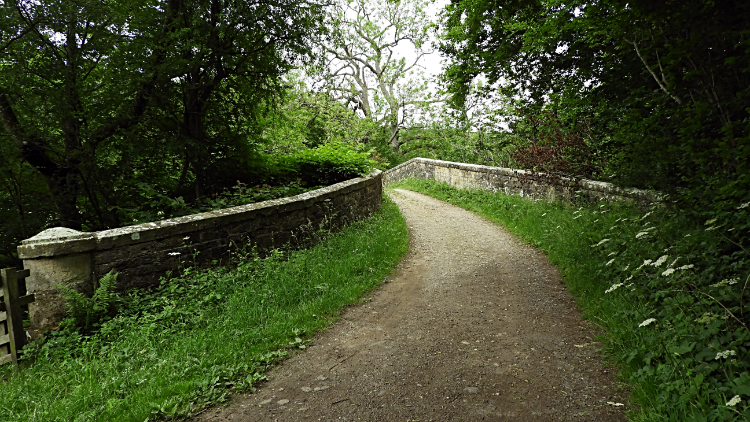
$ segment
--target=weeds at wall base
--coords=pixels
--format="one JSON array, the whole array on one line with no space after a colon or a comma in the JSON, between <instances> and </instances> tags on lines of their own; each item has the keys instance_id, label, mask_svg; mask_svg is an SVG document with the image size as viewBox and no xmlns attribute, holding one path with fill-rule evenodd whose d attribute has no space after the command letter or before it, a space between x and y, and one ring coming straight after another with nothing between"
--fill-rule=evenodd
<instances>
[{"instance_id":1,"label":"weeds at wall base","mask_svg":"<svg viewBox=\"0 0 750 422\"><path fill-rule=\"evenodd\" d=\"M749 204L742 204L731 212L711 216L701 225L667 206L645 211L622 203L591 203L574 206L477 191L464 191L430 181L408 180L389 186L415 190L466 208L502 225L548 254L550 260L560 268L585 317L603 328L606 332L602 339L605 355L620 366L622 379L632 386L632 403L628 416L634 421L750 421L750 332L747 328L750 321L750 258L747 231L750 224Z\"/></svg>"}]
</instances>

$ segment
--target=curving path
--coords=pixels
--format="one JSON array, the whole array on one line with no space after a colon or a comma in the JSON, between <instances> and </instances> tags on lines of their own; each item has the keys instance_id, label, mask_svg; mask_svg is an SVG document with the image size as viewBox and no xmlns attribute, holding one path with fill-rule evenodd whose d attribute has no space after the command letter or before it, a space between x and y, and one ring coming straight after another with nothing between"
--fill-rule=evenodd
<instances>
[{"instance_id":1,"label":"curving path","mask_svg":"<svg viewBox=\"0 0 750 422\"><path fill-rule=\"evenodd\" d=\"M611 368L604 365L598 353L594 327L582 320L555 267L539 252L492 223L450 204L410 191L396 190L389 192L405 216L412 237L411 253L392 274L392 282L373 292L366 303L349 308L330 329L315 337L305 352L297 354L272 371L268 380L256 393L235 397L228 407L211 409L195 418L200 421L330 421L625 421L626 392L620 389Z\"/></svg>"}]
</instances>

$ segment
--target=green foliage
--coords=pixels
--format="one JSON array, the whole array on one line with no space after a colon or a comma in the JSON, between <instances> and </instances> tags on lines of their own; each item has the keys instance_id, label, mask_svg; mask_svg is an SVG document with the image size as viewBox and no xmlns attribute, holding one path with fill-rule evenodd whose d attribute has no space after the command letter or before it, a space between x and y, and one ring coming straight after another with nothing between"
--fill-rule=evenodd
<instances>
[{"instance_id":1,"label":"green foliage","mask_svg":"<svg viewBox=\"0 0 750 422\"><path fill-rule=\"evenodd\" d=\"M74 228L100 229L120 226L123 210L139 206L142 182L171 198L183 197L189 202L232 185L238 179L252 183L254 157L262 146L260 121L271 111L284 88L281 77L311 52L311 40L320 34L324 5L313 0L284 0L273 5L256 2L209 2L193 0L158 1L126 0L117 2L52 0L43 3L23 1L0 3L0 141L2 154L20 158L41 175L57 211L58 225Z\"/></svg>"},{"instance_id":2,"label":"green foliage","mask_svg":"<svg viewBox=\"0 0 750 422\"><path fill-rule=\"evenodd\" d=\"M720 202L733 207L750 200L750 188L747 165L750 152L750 105L749 4L735 1L717 2L694 1L666 2L609 0L600 2L461 0L446 6L443 16L441 50L450 58L444 77L455 107L462 109L471 97L471 86L476 77L483 75L488 83L484 92L499 93L523 102L524 110L517 118L554 112L566 126L572 128L580 121L591 121L591 133L602 162L607 163L606 174L613 174L620 184L659 189L680 196L684 207L712 209Z\"/></svg>"},{"instance_id":3,"label":"green foliage","mask_svg":"<svg viewBox=\"0 0 750 422\"><path fill-rule=\"evenodd\" d=\"M409 180L395 185L423 192L476 212L501 224L547 253L551 261L559 266L586 317L607 330L602 339L607 354L619 364L624 379L634 386L633 397L641 410L630 410L630 419L635 421L742 421L750 419L750 314L745 314L750 296L750 257L746 235L739 234L748 229L750 204L742 204L729 213L713 215L705 224L696 225L691 217L665 206L657 207L646 213L632 206L619 203L584 204L578 207L479 191L465 191L428 181Z\"/></svg>"},{"instance_id":4,"label":"green foliage","mask_svg":"<svg viewBox=\"0 0 750 422\"><path fill-rule=\"evenodd\" d=\"M0 390L0 420L10 422L82 421L135 422L181 419L194 415L209 405L225 402L232 392L251 391L269 367L285 357L289 350L303 348L311 335L331 323L345 305L356 302L361 295L381 283L408 248L408 235L405 223L394 203L384 198L383 208L372 217L356 223L334 234L312 228L307 237L321 242L315 247L301 251L276 250L267 257L261 257L251 251L234 251L235 267L200 271L186 269L181 277L166 280L154 291L131 291L124 297L121 311L113 318L102 322L96 331L86 334L74 329L51 332L46 342L25 347L21 372L2 366L0 373L7 381Z\"/></svg>"},{"instance_id":5,"label":"green foliage","mask_svg":"<svg viewBox=\"0 0 750 422\"><path fill-rule=\"evenodd\" d=\"M93 327L99 325L105 317L109 317L113 316L120 304L120 298L116 288L116 284L117 274L111 271L99 280L99 285L95 290L91 297L87 297L83 294L76 291L69 287L62 285L57 285L57 288L64 294L67 308L67 317L73 320L76 327L88 331Z\"/></svg>"},{"instance_id":6,"label":"green foliage","mask_svg":"<svg viewBox=\"0 0 750 422\"><path fill-rule=\"evenodd\" d=\"M54 205L48 199L47 188L42 177L30 166L22 161L10 151L3 148L2 142L0 142L0 196L0 268L15 267L21 267L21 263L17 256L16 246L21 240L31 237L55 219Z\"/></svg>"},{"instance_id":7,"label":"green foliage","mask_svg":"<svg viewBox=\"0 0 750 422\"><path fill-rule=\"evenodd\" d=\"M122 208L118 211L123 215L124 225L137 224L232 207L297 195L321 187L320 185L303 186L302 179L298 179L284 184L274 186L265 183L252 186L237 180L235 185L222 191L205 196L199 201L188 203L181 197L172 198L163 193L156 191L148 185L143 186L143 192L144 198L148 198L140 207ZM273 171L269 171L266 175L270 182L280 183L284 180L295 177L297 173L289 173L274 166Z\"/></svg>"},{"instance_id":8,"label":"green foliage","mask_svg":"<svg viewBox=\"0 0 750 422\"><path fill-rule=\"evenodd\" d=\"M308 73L318 81L332 97L352 108L359 114L382 129L385 136L384 143L397 152L404 141L400 137L402 129L421 125L427 107L438 98L429 89L430 81L423 74L422 58L431 52L428 48L431 30L435 27L427 12L428 2L424 0L403 0L396 2L385 0L353 0L349 1L334 1L325 23L330 32L329 36L321 39L318 46L321 60L315 65L307 66Z\"/></svg>"},{"instance_id":9,"label":"green foliage","mask_svg":"<svg viewBox=\"0 0 750 422\"><path fill-rule=\"evenodd\" d=\"M369 118L360 118L355 111L342 104L327 93L321 93L310 90L305 83L301 72L291 71L285 77L286 88L282 101L264 124L262 138L271 147L265 151L271 154L290 153L306 148L313 148L326 143L369 144L385 136L382 130L375 121Z\"/></svg>"},{"instance_id":10,"label":"green foliage","mask_svg":"<svg viewBox=\"0 0 750 422\"><path fill-rule=\"evenodd\" d=\"M362 150L350 144L337 142L331 142L317 147L300 151L280 158L280 164L304 180L309 185L328 185L366 174L379 167L383 165L370 157L374 150Z\"/></svg>"}]
</instances>

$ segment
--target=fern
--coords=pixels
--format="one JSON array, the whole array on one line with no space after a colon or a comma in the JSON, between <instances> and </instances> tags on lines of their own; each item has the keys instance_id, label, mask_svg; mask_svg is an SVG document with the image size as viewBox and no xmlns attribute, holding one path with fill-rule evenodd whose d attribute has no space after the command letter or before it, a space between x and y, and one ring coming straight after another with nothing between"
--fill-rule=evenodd
<instances>
[{"instance_id":1,"label":"fern","mask_svg":"<svg viewBox=\"0 0 750 422\"><path fill-rule=\"evenodd\" d=\"M68 317L72 318L78 327L89 330L92 325L102 320L106 316L114 312L117 308L120 302L120 298L116 290L116 282L117 274L111 271L99 280L99 286L90 298L66 286L60 285L56 286L65 296Z\"/></svg>"}]
</instances>

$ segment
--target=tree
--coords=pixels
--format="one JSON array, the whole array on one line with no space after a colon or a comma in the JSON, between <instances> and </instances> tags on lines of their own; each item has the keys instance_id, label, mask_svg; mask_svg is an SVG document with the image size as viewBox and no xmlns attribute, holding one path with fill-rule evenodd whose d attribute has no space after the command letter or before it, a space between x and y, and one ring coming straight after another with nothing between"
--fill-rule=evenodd
<instances>
[{"instance_id":1,"label":"tree","mask_svg":"<svg viewBox=\"0 0 750 422\"><path fill-rule=\"evenodd\" d=\"M335 98L353 106L366 118L371 118L388 128L388 143L397 151L401 145L400 132L413 118L414 108L434 101L427 88L427 82L421 74L420 64L423 57L431 52L427 47L430 29L433 25L425 11L427 4L425 0L375 1L356 0L351 2L338 2L327 24L331 31L331 36L319 47L325 56L325 62L318 71L327 89Z\"/></svg>"},{"instance_id":2,"label":"tree","mask_svg":"<svg viewBox=\"0 0 750 422\"><path fill-rule=\"evenodd\" d=\"M380 128L371 120L362 118L353 110L331 97L328 93L310 91L303 79L301 72L291 72L285 76L285 92L281 102L264 127L263 138L272 148L265 152L277 154L294 152L328 143L344 143L360 147L381 134Z\"/></svg>"},{"instance_id":3,"label":"tree","mask_svg":"<svg viewBox=\"0 0 750 422\"><path fill-rule=\"evenodd\" d=\"M2 126L1 142L11 142L23 159L43 175L59 213L61 225L78 229L119 226L120 210L140 200L135 190L142 184L158 185L161 190L192 177L200 197L206 170L219 157L230 155L230 150L245 147L242 137L255 116L264 111L258 104L272 105L280 76L310 50L310 35L319 26L322 4L314 1L154 0L103 1L93 0L55 0L40 2L17 0L0 4L0 48L4 49L0 66L0 119Z\"/></svg>"},{"instance_id":4,"label":"tree","mask_svg":"<svg viewBox=\"0 0 750 422\"><path fill-rule=\"evenodd\" d=\"M206 171L223 155L221 149L239 151L250 134L240 128L241 122L251 121L264 111L259 104L271 107L282 92L281 78L309 52L309 42L315 34L323 9L320 3L295 0L259 2L210 0L183 1L175 31L182 34L175 49L171 51L170 58L173 68L172 90L166 94L175 102L170 105L175 132L185 154L185 163L195 175L196 198L202 196L206 182Z\"/></svg>"},{"instance_id":5,"label":"tree","mask_svg":"<svg viewBox=\"0 0 750 422\"><path fill-rule=\"evenodd\" d=\"M150 58L130 48L136 43L128 34L127 27L138 26L141 22L128 22L128 9L113 4L82 0L73 2L57 1L43 3L20 1L2 3L2 26L4 57L0 69L0 114L6 139L12 140L23 158L44 176L59 213L62 225L80 229L82 222L77 207L78 196L85 188L85 178L81 167L94 156L97 147L119 131L133 126L145 112L148 100L161 76L160 67L165 57L163 45L173 14L166 10L162 19L162 30L153 35L151 43L155 48ZM125 76L115 82L105 69L125 64ZM150 68L151 72L137 72L137 68ZM129 3L129 7L142 7L142 4Z\"/></svg>"},{"instance_id":6,"label":"tree","mask_svg":"<svg viewBox=\"0 0 750 422\"><path fill-rule=\"evenodd\" d=\"M659 2L610 0L596 3L528 0L506 2L494 0L455 0L444 13L441 49L452 61L444 74L456 104L461 104L473 79L484 74L490 85L498 82L506 95L523 99L529 109L553 111L571 127L584 119L593 119L592 132L609 159L610 170L619 174L622 182L681 193L703 204L727 200L731 202L746 201L750 193L747 164L750 129L746 124L749 112L750 60L746 52L750 44L747 34L750 23L750 4L738 1L703 2L698 0L682 2Z\"/></svg>"}]
</instances>

